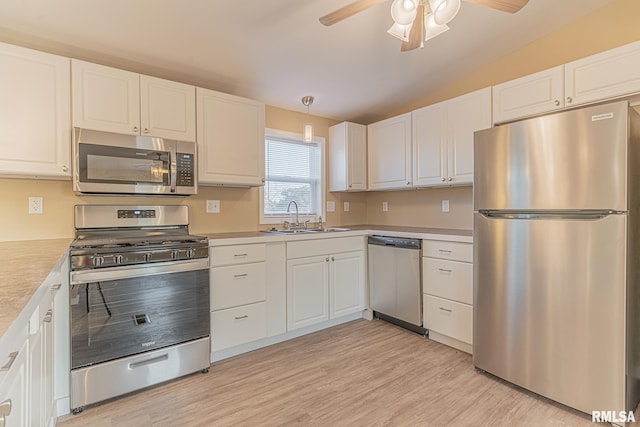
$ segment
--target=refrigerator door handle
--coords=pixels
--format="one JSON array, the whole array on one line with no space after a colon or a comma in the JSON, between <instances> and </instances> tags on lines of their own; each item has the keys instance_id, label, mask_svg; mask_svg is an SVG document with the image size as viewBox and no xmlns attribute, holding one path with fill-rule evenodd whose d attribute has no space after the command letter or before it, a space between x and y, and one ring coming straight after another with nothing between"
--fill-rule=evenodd
<instances>
[{"instance_id":1,"label":"refrigerator door handle","mask_svg":"<svg viewBox=\"0 0 640 427\"><path fill-rule=\"evenodd\" d=\"M553 219L590 221L602 219L610 215L627 214L623 211L606 210L562 211L532 212L510 211L498 211L482 210L478 212L486 218L505 219L532 220L546 220Z\"/></svg>"}]
</instances>

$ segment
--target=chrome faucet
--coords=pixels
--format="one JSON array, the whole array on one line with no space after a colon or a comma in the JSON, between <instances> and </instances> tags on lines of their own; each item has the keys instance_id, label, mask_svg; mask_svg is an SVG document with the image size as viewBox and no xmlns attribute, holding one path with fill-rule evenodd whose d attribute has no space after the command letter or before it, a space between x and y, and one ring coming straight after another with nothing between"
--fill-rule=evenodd
<instances>
[{"instance_id":1,"label":"chrome faucet","mask_svg":"<svg viewBox=\"0 0 640 427\"><path fill-rule=\"evenodd\" d=\"M294 204L296 212L296 219L295 226L299 227L300 226L299 219L299 212L297 203L293 200L291 201L290 201L287 207L287 213L291 212L290 211L290 207L292 203Z\"/></svg>"}]
</instances>

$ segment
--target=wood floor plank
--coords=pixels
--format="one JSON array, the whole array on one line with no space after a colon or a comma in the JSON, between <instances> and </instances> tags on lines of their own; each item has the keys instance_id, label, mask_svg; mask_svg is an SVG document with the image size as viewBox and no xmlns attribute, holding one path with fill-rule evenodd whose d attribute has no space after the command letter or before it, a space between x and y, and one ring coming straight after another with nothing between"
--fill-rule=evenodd
<instances>
[{"instance_id":1,"label":"wood floor plank","mask_svg":"<svg viewBox=\"0 0 640 427\"><path fill-rule=\"evenodd\" d=\"M489 375L476 372L472 365L471 356L380 320L352 322L215 363L208 374L195 374L163 384L88 408L80 415L64 417L57 422L60 427L88 426L96 427L127 426L410 426L545 426L549 425L592 426L590 417L518 388Z\"/></svg>"}]
</instances>

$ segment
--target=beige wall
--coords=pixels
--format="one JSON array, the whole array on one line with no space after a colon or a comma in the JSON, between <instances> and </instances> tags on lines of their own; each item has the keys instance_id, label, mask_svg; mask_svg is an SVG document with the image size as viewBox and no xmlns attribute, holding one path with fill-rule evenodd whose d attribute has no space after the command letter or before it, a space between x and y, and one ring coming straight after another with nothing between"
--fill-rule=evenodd
<instances>
[{"instance_id":1,"label":"beige wall","mask_svg":"<svg viewBox=\"0 0 640 427\"><path fill-rule=\"evenodd\" d=\"M80 203L123 203L132 204L177 203L190 205L192 232L201 233L259 229L258 202L258 189L222 189L215 187L202 187L198 195L183 199L77 196L72 193L70 181L51 181L16 179L0 179L0 241L68 237L73 235L72 213L73 205ZM563 63L640 39L640 26L636 23L640 12L640 0L615 0L607 6L520 49L447 85L398 111L394 115ZM363 223L467 229L471 227L472 199L471 187L388 192L327 194L327 200L336 201L336 212L327 214L327 222L332 225L349 225ZM266 113L266 127L299 133L306 118L305 114L267 106ZM44 215L27 215L27 200L28 196L44 196ZM335 121L312 116L316 134L328 138L328 129ZM221 214L206 214L204 206L207 199L221 200ZM46 50L47 46L19 39L21 45ZM440 208L442 199L450 200L450 213L442 213ZM381 207L382 201L389 202L389 212L383 213ZM350 212L343 212L343 201L350 201ZM73 52L51 51L72 56Z\"/></svg>"}]
</instances>

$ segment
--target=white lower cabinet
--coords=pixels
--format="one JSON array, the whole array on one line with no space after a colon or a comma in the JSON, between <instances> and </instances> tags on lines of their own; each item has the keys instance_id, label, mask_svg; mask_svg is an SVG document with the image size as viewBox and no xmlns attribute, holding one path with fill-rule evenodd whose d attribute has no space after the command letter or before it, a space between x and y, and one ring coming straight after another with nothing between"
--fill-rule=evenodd
<instances>
[{"instance_id":1,"label":"white lower cabinet","mask_svg":"<svg viewBox=\"0 0 640 427\"><path fill-rule=\"evenodd\" d=\"M216 352L286 332L285 290L286 264L285 243L259 244L215 246L210 249L210 295L212 352Z\"/></svg>"},{"instance_id":2,"label":"white lower cabinet","mask_svg":"<svg viewBox=\"0 0 640 427\"><path fill-rule=\"evenodd\" d=\"M28 340L25 339L20 347L16 347L12 348L13 351L8 362L1 367L4 372L0 372L0 419L4 418L4 427L19 427L27 425L28 393Z\"/></svg>"},{"instance_id":3,"label":"white lower cabinet","mask_svg":"<svg viewBox=\"0 0 640 427\"><path fill-rule=\"evenodd\" d=\"M55 415L54 404L54 379L53 300L54 293L47 290L39 295L40 301L29 318L22 313L16 321L18 325L23 325L16 331L9 331L0 343L0 355L3 359L0 368L0 422L0 426L10 427L35 426L51 426Z\"/></svg>"},{"instance_id":4,"label":"white lower cabinet","mask_svg":"<svg viewBox=\"0 0 640 427\"><path fill-rule=\"evenodd\" d=\"M364 309L365 276L364 259L364 241L362 237L340 238L287 243L287 330L293 330L359 312Z\"/></svg>"},{"instance_id":5,"label":"white lower cabinet","mask_svg":"<svg viewBox=\"0 0 640 427\"><path fill-rule=\"evenodd\" d=\"M472 243L432 240L423 240L423 323L425 328L429 330L429 338L466 352L471 353L473 338L473 288Z\"/></svg>"}]
</instances>

